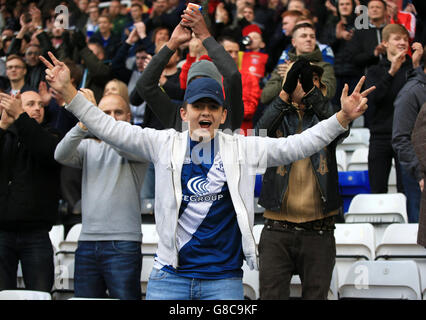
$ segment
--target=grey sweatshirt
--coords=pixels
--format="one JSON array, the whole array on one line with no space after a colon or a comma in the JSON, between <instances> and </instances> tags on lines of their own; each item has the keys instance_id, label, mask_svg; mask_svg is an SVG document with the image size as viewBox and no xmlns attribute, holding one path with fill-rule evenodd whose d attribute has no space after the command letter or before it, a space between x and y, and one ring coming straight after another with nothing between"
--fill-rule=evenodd
<instances>
[{"instance_id":1,"label":"grey sweatshirt","mask_svg":"<svg viewBox=\"0 0 426 320\"><path fill-rule=\"evenodd\" d=\"M114 149L104 142L93 139L84 139L88 132L83 130L77 125L66 134L55 150L55 159L62 164L77 168L82 168L83 173L82 180L82 230L79 240L84 241L141 241L142 237L141 228L140 192L147 166L147 162L138 162L129 160L123 157Z\"/></svg>"}]
</instances>

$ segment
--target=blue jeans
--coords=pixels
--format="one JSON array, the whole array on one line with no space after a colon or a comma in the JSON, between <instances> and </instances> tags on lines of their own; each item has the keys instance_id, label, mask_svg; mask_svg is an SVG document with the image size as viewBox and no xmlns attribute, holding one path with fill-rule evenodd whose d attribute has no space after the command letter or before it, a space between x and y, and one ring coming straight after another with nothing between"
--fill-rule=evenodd
<instances>
[{"instance_id":1,"label":"blue jeans","mask_svg":"<svg viewBox=\"0 0 426 320\"><path fill-rule=\"evenodd\" d=\"M146 299L149 300L244 300L244 296L242 278L232 278L215 280L197 279L183 277L161 270L153 268L148 282Z\"/></svg>"},{"instance_id":2,"label":"blue jeans","mask_svg":"<svg viewBox=\"0 0 426 320\"><path fill-rule=\"evenodd\" d=\"M108 297L106 290L111 298L126 300L141 300L141 288L140 281L142 264L141 243L133 241L79 241L75 257L74 288L74 293L76 297L92 298L104 298Z\"/></svg>"},{"instance_id":3,"label":"blue jeans","mask_svg":"<svg viewBox=\"0 0 426 320\"><path fill-rule=\"evenodd\" d=\"M419 184L415 178L410 174L410 172L405 169L401 165L401 172L402 182L405 194L407 198L407 214L409 223L418 223L419 219L419 215L421 198L421 192Z\"/></svg>"},{"instance_id":4,"label":"blue jeans","mask_svg":"<svg viewBox=\"0 0 426 320\"><path fill-rule=\"evenodd\" d=\"M21 264L25 287L28 290L51 292L54 280L54 271L53 248L49 236L48 231L34 231L20 232L0 231L0 290L12 289L16 289L17 283L17 271L19 260Z\"/></svg>"}]
</instances>

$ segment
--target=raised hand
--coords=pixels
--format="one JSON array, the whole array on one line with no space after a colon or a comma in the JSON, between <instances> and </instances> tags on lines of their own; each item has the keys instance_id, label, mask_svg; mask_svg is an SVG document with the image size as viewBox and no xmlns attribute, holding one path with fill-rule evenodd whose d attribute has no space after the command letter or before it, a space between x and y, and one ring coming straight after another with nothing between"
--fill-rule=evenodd
<instances>
[{"instance_id":1,"label":"raised hand","mask_svg":"<svg viewBox=\"0 0 426 320\"><path fill-rule=\"evenodd\" d=\"M97 105L95 97L93 91L89 89L85 88L81 88L80 87L79 92L84 95L84 97L94 105L96 106Z\"/></svg>"},{"instance_id":2,"label":"raised hand","mask_svg":"<svg viewBox=\"0 0 426 320\"><path fill-rule=\"evenodd\" d=\"M4 93L0 93L0 108L2 108L7 114L9 116L14 120L16 120L21 114L25 112L22 106L22 103L21 98L19 93L15 96L6 94Z\"/></svg>"},{"instance_id":3,"label":"raised hand","mask_svg":"<svg viewBox=\"0 0 426 320\"><path fill-rule=\"evenodd\" d=\"M15 120L9 115L8 114L5 109L4 109L0 106L1 115L0 122L0 128L4 130L6 130L12 125Z\"/></svg>"},{"instance_id":4,"label":"raised hand","mask_svg":"<svg viewBox=\"0 0 426 320\"><path fill-rule=\"evenodd\" d=\"M191 40L192 35L191 34L191 30L186 28L180 24L178 24L173 31L167 44L167 45L171 50L175 50L183 44Z\"/></svg>"},{"instance_id":5,"label":"raised hand","mask_svg":"<svg viewBox=\"0 0 426 320\"><path fill-rule=\"evenodd\" d=\"M339 122L345 127L352 121L359 117L366 111L368 107L367 103L368 99L365 97L377 87L373 86L361 92L360 91L365 81L365 76L363 76L358 83L350 96L348 96L348 86L346 83L345 85L340 98L342 108L338 115Z\"/></svg>"},{"instance_id":6,"label":"raised hand","mask_svg":"<svg viewBox=\"0 0 426 320\"><path fill-rule=\"evenodd\" d=\"M187 28L190 28L196 37L200 39L202 41L207 38L211 36L211 35L205 22L204 17L199 10L193 9L189 8L191 9L185 9L183 15L181 15L182 19L181 23L180 24Z\"/></svg>"},{"instance_id":7,"label":"raised hand","mask_svg":"<svg viewBox=\"0 0 426 320\"><path fill-rule=\"evenodd\" d=\"M71 84L70 71L66 64L60 61L49 51L48 54L52 61L53 65L43 57L39 56L40 60L44 63L47 68L46 71L46 79L49 85L60 94L61 94L65 101L67 103L71 102L72 98L77 94L77 90Z\"/></svg>"}]
</instances>

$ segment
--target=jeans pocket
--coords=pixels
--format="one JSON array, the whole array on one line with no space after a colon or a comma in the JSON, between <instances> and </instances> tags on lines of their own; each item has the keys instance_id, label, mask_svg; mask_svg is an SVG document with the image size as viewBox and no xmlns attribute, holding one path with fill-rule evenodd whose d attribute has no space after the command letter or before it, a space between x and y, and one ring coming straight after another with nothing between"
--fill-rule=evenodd
<instances>
[{"instance_id":1,"label":"jeans pocket","mask_svg":"<svg viewBox=\"0 0 426 320\"><path fill-rule=\"evenodd\" d=\"M161 280L166 278L168 274L169 273L163 270L157 269L154 267L151 272L150 277L149 275L149 280Z\"/></svg>"},{"instance_id":2,"label":"jeans pocket","mask_svg":"<svg viewBox=\"0 0 426 320\"><path fill-rule=\"evenodd\" d=\"M141 254L141 243L133 241L113 241L112 244L114 250L122 254Z\"/></svg>"}]
</instances>

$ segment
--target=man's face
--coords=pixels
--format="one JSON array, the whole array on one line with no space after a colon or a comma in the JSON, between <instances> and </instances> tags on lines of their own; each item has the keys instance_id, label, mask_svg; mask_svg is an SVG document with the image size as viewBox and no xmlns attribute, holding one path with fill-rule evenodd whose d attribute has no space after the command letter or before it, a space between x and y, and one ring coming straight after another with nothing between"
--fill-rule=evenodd
<instances>
[{"instance_id":1,"label":"man's face","mask_svg":"<svg viewBox=\"0 0 426 320\"><path fill-rule=\"evenodd\" d=\"M22 107L29 117L36 120L39 124L41 124L44 118L45 111L44 109L42 100L39 94L33 91L28 91L21 94Z\"/></svg>"},{"instance_id":2,"label":"man's face","mask_svg":"<svg viewBox=\"0 0 426 320\"><path fill-rule=\"evenodd\" d=\"M132 6L130 12L131 16L134 21L136 20L140 20L142 16L142 10L137 6Z\"/></svg>"},{"instance_id":3,"label":"man's face","mask_svg":"<svg viewBox=\"0 0 426 320\"><path fill-rule=\"evenodd\" d=\"M88 11L90 20L93 22L96 22L99 17L99 11L97 7L93 6L91 6Z\"/></svg>"},{"instance_id":4,"label":"man's face","mask_svg":"<svg viewBox=\"0 0 426 320\"><path fill-rule=\"evenodd\" d=\"M193 140L199 141L201 136L204 142L214 138L215 132L219 127L226 120L227 110L220 106L215 101L208 98L204 98L197 101L192 104L188 104L186 108L181 108L181 116L183 121L188 122L190 135Z\"/></svg>"},{"instance_id":5,"label":"man's face","mask_svg":"<svg viewBox=\"0 0 426 320\"><path fill-rule=\"evenodd\" d=\"M249 7L245 7L243 11L243 15L246 20L250 22L254 21L254 12L253 8Z\"/></svg>"},{"instance_id":6,"label":"man's face","mask_svg":"<svg viewBox=\"0 0 426 320\"><path fill-rule=\"evenodd\" d=\"M296 31L293 35L292 41L292 45L295 47L297 55L309 53L313 52L315 48L316 42L316 37L315 32L313 29L309 28L301 28L296 30Z\"/></svg>"},{"instance_id":7,"label":"man's face","mask_svg":"<svg viewBox=\"0 0 426 320\"><path fill-rule=\"evenodd\" d=\"M144 64L147 57L147 53L145 51L141 51L136 53L136 66L138 71L141 72L144 70Z\"/></svg>"},{"instance_id":8,"label":"man's face","mask_svg":"<svg viewBox=\"0 0 426 320\"><path fill-rule=\"evenodd\" d=\"M256 32L252 32L248 34L248 35L252 41L246 48L253 51L257 51L261 49L265 46L264 42L263 42L261 34L260 34Z\"/></svg>"},{"instance_id":9,"label":"man's face","mask_svg":"<svg viewBox=\"0 0 426 320\"><path fill-rule=\"evenodd\" d=\"M112 93L104 96L101 100L99 104L99 108L106 114L112 117L118 121L123 121L130 122L131 118L131 113L124 100L121 96Z\"/></svg>"},{"instance_id":10,"label":"man's face","mask_svg":"<svg viewBox=\"0 0 426 320\"><path fill-rule=\"evenodd\" d=\"M25 60L27 65L32 67L37 65L39 62L40 50L39 48L34 46L29 46L25 53Z\"/></svg>"},{"instance_id":11,"label":"man's face","mask_svg":"<svg viewBox=\"0 0 426 320\"><path fill-rule=\"evenodd\" d=\"M25 66L23 62L21 60L17 59L13 59L7 62L6 63L6 72L7 78L11 81L18 81L23 80L27 71Z\"/></svg>"},{"instance_id":12,"label":"man's face","mask_svg":"<svg viewBox=\"0 0 426 320\"><path fill-rule=\"evenodd\" d=\"M168 29L161 29L157 31L155 36L154 43L158 43L167 42L169 39L169 33Z\"/></svg>"},{"instance_id":13,"label":"man's face","mask_svg":"<svg viewBox=\"0 0 426 320\"><path fill-rule=\"evenodd\" d=\"M285 16L282 20L282 29L284 32L286 36L291 36L294 26L295 26L297 17L293 16Z\"/></svg>"},{"instance_id":14,"label":"man's face","mask_svg":"<svg viewBox=\"0 0 426 320\"><path fill-rule=\"evenodd\" d=\"M352 5L352 1L350 0L339 0L338 5L338 11L339 11L341 16L350 16L353 10Z\"/></svg>"},{"instance_id":15,"label":"man's face","mask_svg":"<svg viewBox=\"0 0 426 320\"><path fill-rule=\"evenodd\" d=\"M368 17L372 20L374 21L383 19L385 18L385 14L386 12L384 4L380 1L370 1L368 4Z\"/></svg>"},{"instance_id":16,"label":"man's face","mask_svg":"<svg viewBox=\"0 0 426 320\"><path fill-rule=\"evenodd\" d=\"M115 17L116 16L120 13L121 6L119 1L112 1L108 10L108 11L110 15Z\"/></svg>"},{"instance_id":17,"label":"man's face","mask_svg":"<svg viewBox=\"0 0 426 320\"><path fill-rule=\"evenodd\" d=\"M96 44L90 43L87 45L90 50L95 54L98 59L102 61L105 57L103 52Z\"/></svg>"},{"instance_id":18,"label":"man's face","mask_svg":"<svg viewBox=\"0 0 426 320\"><path fill-rule=\"evenodd\" d=\"M87 0L80 0L78 1L78 5L79 9L83 12L87 12L86 11L88 7L89 1Z\"/></svg>"},{"instance_id":19,"label":"man's face","mask_svg":"<svg viewBox=\"0 0 426 320\"><path fill-rule=\"evenodd\" d=\"M158 10L162 12L166 10L167 10L168 6L168 1L166 0L159 0L155 1L156 8L160 9Z\"/></svg>"},{"instance_id":20,"label":"man's face","mask_svg":"<svg viewBox=\"0 0 426 320\"><path fill-rule=\"evenodd\" d=\"M387 53L392 55L392 56L396 55L401 52L407 52L407 51L409 47L409 40L407 35L398 33L391 33L389 37L388 41L384 41L384 46L386 47Z\"/></svg>"},{"instance_id":21,"label":"man's face","mask_svg":"<svg viewBox=\"0 0 426 320\"><path fill-rule=\"evenodd\" d=\"M290 4L289 2L287 10L290 10L303 11L304 7L305 9L304 4L300 1L292 1L290 0Z\"/></svg>"},{"instance_id":22,"label":"man's face","mask_svg":"<svg viewBox=\"0 0 426 320\"><path fill-rule=\"evenodd\" d=\"M225 51L229 53L235 62L238 67L239 59L239 47L238 43L233 42L226 40L222 44L225 50Z\"/></svg>"},{"instance_id":23,"label":"man's face","mask_svg":"<svg viewBox=\"0 0 426 320\"><path fill-rule=\"evenodd\" d=\"M102 33L107 33L111 31L112 27L112 25L108 19L104 17L100 17L99 19L98 17L98 21L99 31Z\"/></svg>"}]
</instances>

